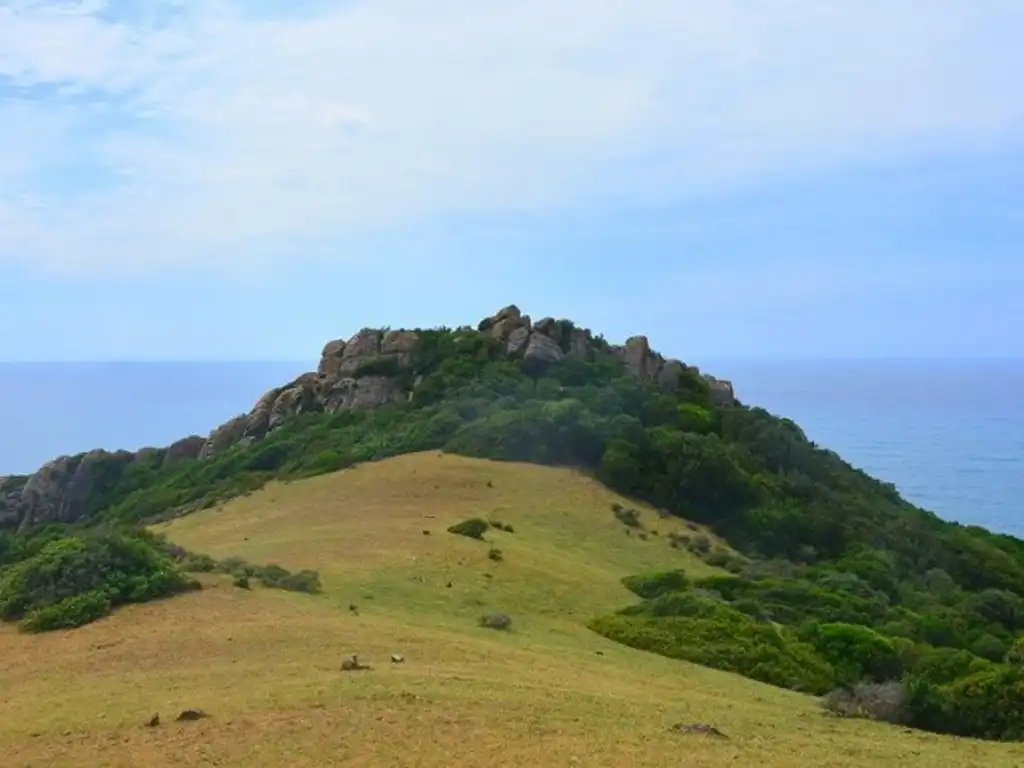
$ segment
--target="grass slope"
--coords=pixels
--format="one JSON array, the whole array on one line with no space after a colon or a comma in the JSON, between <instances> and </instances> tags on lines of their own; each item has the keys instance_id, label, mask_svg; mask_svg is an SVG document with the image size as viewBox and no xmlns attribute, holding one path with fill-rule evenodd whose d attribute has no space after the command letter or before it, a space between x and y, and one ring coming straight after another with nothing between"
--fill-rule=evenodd
<instances>
[{"instance_id":1,"label":"grass slope","mask_svg":"<svg viewBox=\"0 0 1024 768\"><path fill-rule=\"evenodd\" d=\"M679 765L706 766L1013 766L1024 764L1024 745L989 743L909 731L876 723L828 719L813 699L717 671L632 650L585 630L587 619L637 600L619 583L623 575L682 566L695 576L715 572L686 552L669 548L666 534L685 525L644 510L645 523L660 534L644 541L628 536L609 508L618 496L575 472L530 465L486 462L430 452L405 456L291 484L273 484L245 498L157 527L181 545L211 554L320 569L326 593L316 596L230 586L230 579L203 577L208 589L164 603L130 606L101 621L70 632L31 636L0 628L0 752L5 766L364 765L461 766ZM448 525L475 514L513 524L515 533L488 531L487 544L444 532ZM732 738L726 741L670 733L667 726L679 721L713 723ZM475 619L487 610L508 611L517 622L509 633L481 629ZM204 707L213 718L181 725L168 721L184 707ZM375 669L359 673L340 673L341 659L354 651ZM141 724L159 710L165 724L150 730ZM487 558L491 545L504 551L501 563ZM405 664L388 664L390 653L405 654Z\"/></svg>"}]
</instances>

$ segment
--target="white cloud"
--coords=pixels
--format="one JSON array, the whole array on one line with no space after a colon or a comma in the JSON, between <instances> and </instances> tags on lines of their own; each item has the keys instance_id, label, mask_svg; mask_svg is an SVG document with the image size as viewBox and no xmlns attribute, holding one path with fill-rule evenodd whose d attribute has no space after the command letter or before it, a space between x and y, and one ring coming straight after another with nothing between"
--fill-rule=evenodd
<instances>
[{"instance_id":1,"label":"white cloud","mask_svg":"<svg viewBox=\"0 0 1024 768\"><path fill-rule=\"evenodd\" d=\"M246 14L244 0L126 3L130 16L117 4L0 0L0 221L0 261L21 258L63 269L237 258L268 238L328 234L440 214L580 205L590 201L662 199L755 180L767 174L803 173L923 151L964 149L1016 139L1024 116L1024 94L1013 80L1024 70L1024 52L1013 32L1024 27L1024 6L1014 0L497 0L487 2L387 0L321 3L280 16Z\"/></svg>"}]
</instances>

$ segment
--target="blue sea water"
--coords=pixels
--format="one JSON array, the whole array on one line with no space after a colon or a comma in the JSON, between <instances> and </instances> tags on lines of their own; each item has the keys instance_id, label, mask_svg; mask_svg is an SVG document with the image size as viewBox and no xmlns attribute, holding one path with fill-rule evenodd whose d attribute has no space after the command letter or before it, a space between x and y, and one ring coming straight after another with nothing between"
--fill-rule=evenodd
<instances>
[{"instance_id":1,"label":"blue sea water","mask_svg":"<svg viewBox=\"0 0 1024 768\"><path fill-rule=\"evenodd\" d=\"M796 420L812 440L841 454L847 461L896 486L910 500L944 517L1024 537L1024 361L941 362L877 361L779 362L707 361L701 368L734 382L739 399ZM165 445L188 434L202 434L231 417L248 410L263 392L313 367L313 363L166 363L0 364L0 400L5 412L0 425L0 475L30 472L53 457L99 447L110 449Z\"/></svg>"},{"instance_id":2,"label":"blue sea water","mask_svg":"<svg viewBox=\"0 0 1024 768\"><path fill-rule=\"evenodd\" d=\"M795 420L811 440L840 454L846 461L876 477L895 484L906 499L947 519L1024 537L1024 360L976 361L855 361L811 362L721 362L706 369L733 381L738 399Z\"/></svg>"}]
</instances>

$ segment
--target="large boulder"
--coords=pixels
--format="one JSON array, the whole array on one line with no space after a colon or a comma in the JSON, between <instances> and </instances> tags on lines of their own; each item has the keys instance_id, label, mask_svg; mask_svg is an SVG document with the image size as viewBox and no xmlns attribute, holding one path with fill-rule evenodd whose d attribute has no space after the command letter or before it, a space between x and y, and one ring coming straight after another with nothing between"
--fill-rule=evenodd
<instances>
[{"instance_id":1,"label":"large boulder","mask_svg":"<svg viewBox=\"0 0 1024 768\"><path fill-rule=\"evenodd\" d=\"M359 378L346 378L337 380L325 394L323 404L325 410L330 413L335 413L340 411L366 409L399 402L406 398L406 394L397 380L384 376L364 376Z\"/></svg>"},{"instance_id":2,"label":"large boulder","mask_svg":"<svg viewBox=\"0 0 1024 768\"><path fill-rule=\"evenodd\" d=\"M163 465L167 466L180 461L198 458L206 442L206 438L198 435L193 435L172 443L164 452L163 461Z\"/></svg>"},{"instance_id":3,"label":"large boulder","mask_svg":"<svg viewBox=\"0 0 1024 768\"><path fill-rule=\"evenodd\" d=\"M718 379L709 375L704 375L709 385L710 391L713 404L720 407L732 406L736 404L736 400L732 383L730 381Z\"/></svg>"},{"instance_id":4,"label":"large boulder","mask_svg":"<svg viewBox=\"0 0 1024 768\"><path fill-rule=\"evenodd\" d=\"M542 370L547 367L562 360L566 356L556 341L536 329L530 336L524 352L523 358L532 370Z\"/></svg>"},{"instance_id":5,"label":"large boulder","mask_svg":"<svg viewBox=\"0 0 1024 768\"><path fill-rule=\"evenodd\" d=\"M337 377L341 363L346 347L346 341L342 340L334 340L327 343L323 349L320 362L318 366L318 374L326 378L333 378Z\"/></svg>"},{"instance_id":6,"label":"large boulder","mask_svg":"<svg viewBox=\"0 0 1024 768\"><path fill-rule=\"evenodd\" d=\"M362 329L347 342L336 373L336 377L344 377L353 375L364 365L368 359L375 358L379 355L383 332L377 329Z\"/></svg>"},{"instance_id":7,"label":"large boulder","mask_svg":"<svg viewBox=\"0 0 1024 768\"><path fill-rule=\"evenodd\" d=\"M233 418L212 431L201 451L199 458L204 459L209 459L221 454L238 442L245 436L247 424L250 418L248 414L243 414Z\"/></svg>"}]
</instances>

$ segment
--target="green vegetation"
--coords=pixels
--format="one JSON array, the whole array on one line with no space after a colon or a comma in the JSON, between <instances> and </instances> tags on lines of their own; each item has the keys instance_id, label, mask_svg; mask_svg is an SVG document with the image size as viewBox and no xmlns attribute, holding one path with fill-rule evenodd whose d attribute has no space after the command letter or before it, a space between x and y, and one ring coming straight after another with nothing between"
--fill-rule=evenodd
<instances>
[{"instance_id":1,"label":"green vegetation","mask_svg":"<svg viewBox=\"0 0 1024 768\"><path fill-rule=\"evenodd\" d=\"M464 536L475 539L482 540L484 533L489 529L489 522L480 518L471 518L450 526L447 530L451 533Z\"/></svg>"},{"instance_id":2,"label":"green vegetation","mask_svg":"<svg viewBox=\"0 0 1024 768\"><path fill-rule=\"evenodd\" d=\"M778 562L751 564L746 575L689 579L680 570L642 574L623 579L628 588L646 600L590 622L590 628L610 638L634 647L738 673L779 686L820 694L829 691L823 702L828 710L846 717L866 717L959 735L1001 739L1024 738L1024 668L1019 664L1021 639L1008 650L999 638L1007 632L1003 623L1017 622L1021 605L1017 596L992 590L962 597L957 603L956 618L917 597L917 611L893 603L889 596L857 578L823 566L797 566ZM989 660L973 650L990 639L1007 661ZM772 574L773 568L787 572L786 577Z\"/></svg>"},{"instance_id":3,"label":"green vegetation","mask_svg":"<svg viewBox=\"0 0 1024 768\"><path fill-rule=\"evenodd\" d=\"M234 585L246 589L250 588L250 580L254 579L267 588L316 594L322 591L319 574L312 570L303 570L293 573L277 564L271 564L263 566L255 565L241 558L234 557L219 561L205 554L191 553L179 547L160 540L164 547L175 559L181 571L195 573L213 573L226 574L234 577Z\"/></svg>"},{"instance_id":4,"label":"green vegetation","mask_svg":"<svg viewBox=\"0 0 1024 768\"><path fill-rule=\"evenodd\" d=\"M136 531L63 531L58 528L45 528L21 537L3 536L0 540L0 620L17 622L24 631L37 632L78 627L108 615L116 606L153 600L196 588L197 584L187 579L151 537Z\"/></svg>"},{"instance_id":5,"label":"green vegetation","mask_svg":"<svg viewBox=\"0 0 1024 768\"><path fill-rule=\"evenodd\" d=\"M1024 541L945 521L904 501L892 486L878 481L810 442L794 422L745 405L716 407L705 379L688 368L671 392L630 375L608 351L597 351L591 360L571 358L543 370L506 360L500 343L481 332L439 330L423 332L412 364L401 372L402 383L418 382L407 403L366 411L307 415L294 419L253 445L235 447L209 461L188 460L164 467L161 452L129 464L115 456L97 469L97 492L87 501L93 523L133 524L163 519L252 491L275 479L297 479L409 452L435 450L488 459L524 461L584 469L614 490L700 524L736 551L719 548L706 533L669 539L733 574L693 581L638 577L631 585L646 601L592 622L593 629L626 644L726 669L780 686L819 693L869 683L901 682L908 722L922 728L992 738L1017 738L1024 729L1024 689L1018 642L1024 625ZM4 616L47 625L84 622L117 604L171 593L181 586L175 570L146 546L109 588L104 576L83 578L81 588L35 588L35 579L62 584L51 563L94 562L90 541L75 537L27 556L19 537L0 538L0 562L22 548L2 573ZM648 536L636 511L620 507L613 512L629 531ZM452 531L481 539L489 524L481 518L454 526ZM368 363L359 375L392 374L391 363ZM295 583L278 572L255 573L266 584Z\"/></svg>"}]
</instances>

